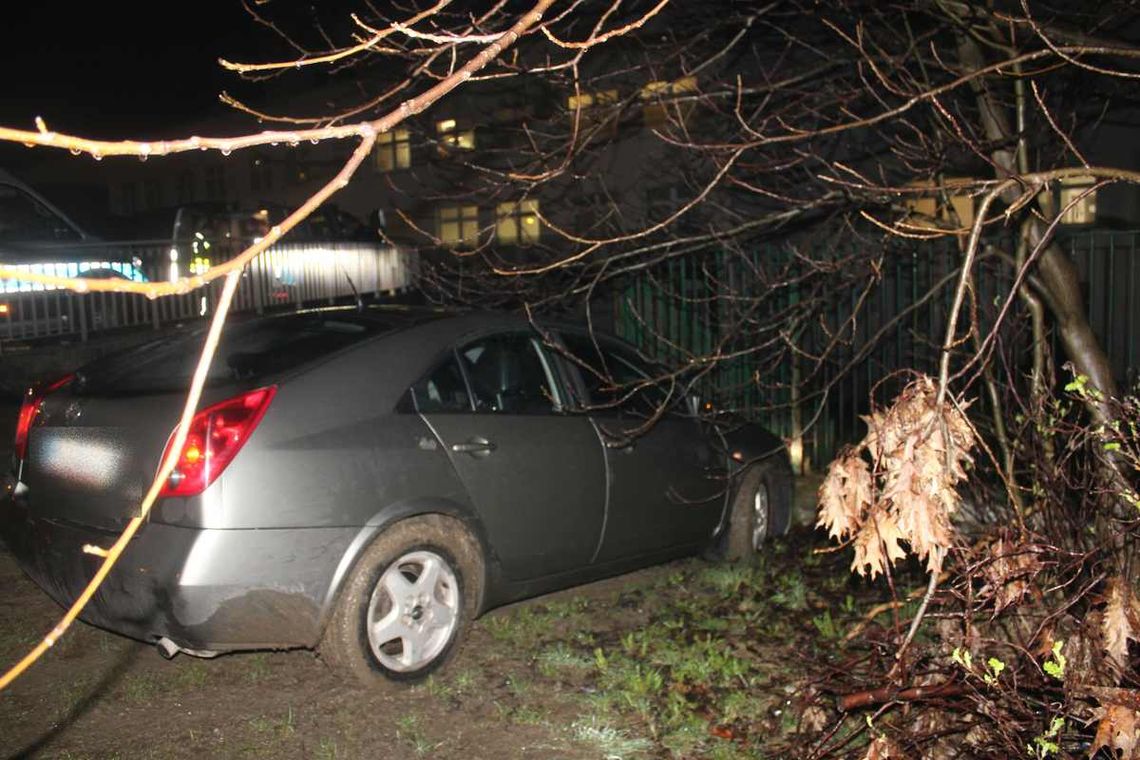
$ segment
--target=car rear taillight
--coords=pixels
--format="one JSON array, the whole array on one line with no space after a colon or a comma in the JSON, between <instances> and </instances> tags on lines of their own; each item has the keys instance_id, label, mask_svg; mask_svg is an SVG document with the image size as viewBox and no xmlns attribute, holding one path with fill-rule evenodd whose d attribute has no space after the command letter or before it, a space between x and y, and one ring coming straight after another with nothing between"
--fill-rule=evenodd
<instances>
[{"instance_id":1,"label":"car rear taillight","mask_svg":"<svg viewBox=\"0 0 1140 760\"><path fill-rule=\"evenodd\" d=\"M41 408L43 401L46 396L70 383L74 378L74 374L69 374L50 383L30 388L25 392L22 404L18 415L14 445L16 457L21 460L25 458L29 434L32 425Z\"/></svg>"},{"instance_id":2,"label":"car rear taillight","mask_svg":"<svg viewBox=\"0 0 1140 760\"><path fill-rule=\"evenodd\" d=\"M264 415L276 392L275 385L248 392L201 410L192 418L186 440L172 473L159 496L193 496L199 494L214 482L248 439ZM164 462L174 438L173 432L162 457Z\"/></svg>"}]
</instances>

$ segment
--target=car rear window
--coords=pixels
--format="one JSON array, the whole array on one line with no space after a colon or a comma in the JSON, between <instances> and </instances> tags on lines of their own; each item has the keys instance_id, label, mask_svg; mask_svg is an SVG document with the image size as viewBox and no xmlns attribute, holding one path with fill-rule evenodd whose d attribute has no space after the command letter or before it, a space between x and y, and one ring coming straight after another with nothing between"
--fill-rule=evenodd
<instances>
[{"instance_id":1,"label":"car rear window","mask_svg":"<svg viewBox=\"0 0 1140 760\"><path fill-rule=\"evenodd\" d=\"M332 314L311 313L258 319L230 324L225 329L207 379L208 384L217 385L233 382L256 382L265 377L296 368L373 337L396 329L409 320L398 318L382 319ZM207 331L204 327L182 336L157 341L101 361L81 370L75 390L84 395L110 395L183 390L189 386Z\"/></svg>"}]
</instances>

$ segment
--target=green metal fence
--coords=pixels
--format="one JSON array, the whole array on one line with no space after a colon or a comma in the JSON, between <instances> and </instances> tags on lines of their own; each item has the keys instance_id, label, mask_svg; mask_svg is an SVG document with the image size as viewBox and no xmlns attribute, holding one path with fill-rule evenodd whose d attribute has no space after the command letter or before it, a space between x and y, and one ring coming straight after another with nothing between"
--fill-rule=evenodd
<instances>
[{"instance_id":1,"label":"green metal fence","mask_svg":"<svg viewBox=\"0 0 1140 760\"><path fill-rule=\"evenodd\" d=\"M960 264L960 253L953 240L897 242L870 267L865 256L834 250L802 257L792 245L767 245L748 252L721 251L667 261L631 276L614 298L615 332L669 366L691 365L699 392L718 407L762 422L789 440L801 440L803 456L814 464L828 461L840 445L858 440L866 431L860 416L869 413L872 394L880 403L892 397L910 376L903 371L936 372L940 345ZM1140 348L1140 307L1135 298L1140 281L1136 232L1095 232L1067 237L1063 242L1080 270L1092 325L1112 357L1114 373L1124 384L1136 381ZM1012 286L1012 267L998 255L982 255L974 274L974 294L967 306L986 336ZM995 338L1006 356L1028 356L1029 327L1016 319L1007 319ZM974 353L969 342L959 347L962 357ZM1011 250L1008 241L994 241L996 249Z\"/></svg>"}]
</instances>

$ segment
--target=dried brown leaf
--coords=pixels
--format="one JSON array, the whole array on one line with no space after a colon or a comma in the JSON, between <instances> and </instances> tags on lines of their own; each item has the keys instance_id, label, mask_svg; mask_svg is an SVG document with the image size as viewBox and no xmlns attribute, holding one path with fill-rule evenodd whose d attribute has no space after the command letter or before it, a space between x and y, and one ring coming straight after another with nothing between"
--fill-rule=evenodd
<instances>
[{"instance_id":1,"label":"dried brown leaf","mask_svg":"<svg viewBox=\"0 0 1140 760\"><path fill-rule=\"evenodd\" d=\"M862 760L895 760L903 757L900 749L892 742L884 736L877 736L868 746L866 753L863 755Z\"/></svg>"},{"instance_id":2,"label":"dried brown leaf","mask_svg":"<svg viewBox=\"0 0 1140 760\"><path fill-rule=\"evenodd\" d=\"M1100 720L1090 753L1090 757L1094 755L1102 748L1108 748L1111 756L1120 758L1120 760L1140 760L1140 712L1128 706L1117 704L1110 704L1097 710L1095 714Z\"/></svg>"},{"instance_id":3,"label":"dried brown leaf","mask_svg":"<svg viewBox=\"0 0 1140 760\"><path fill-rule=\"evenodd\" d=\"M995 612L999 612L1020 601L1028 592L1030 588L1029 579L1041 570L1041 564L1032 545L1015 542L1003 537L995 541L987 550L992 559L982 567L982 574L987 583L979 592L979 597L984 598L992 596ZM1051 635L1050 639L1048 647L1052 647ZM1051 650L1047 649L1041 654L1046 654Z\"/></svg>"},{"instance_id":4,"label":"dried brown leaf","mask_svg":"<svg viewBox=\"0 0 1140 760\"><path fill-rule=\"evenodd\" d=\"M1106 595L1107 599L1101 628L1104 648L1114 669L1119 672L1128 665L1128 640L1140 642L1140 604L1134 595L1130 584L1120 575L1111 581Z\"/></svg>"},{"instance_id":5,"label":"dried brown leaf","mask_svg":"<svg viewBox=\"0 0 1140 760\"><path fill-rule=\"evenodd\" d=\"M862 575L869 575L873 578L880 573L884 573L888 564L896 560L905 558L906 554L898 543L901 538L894 516L887 511L879 509L872 512L856 535L854 542L854 560L850 569Z\"/></svg>"},{"instance_id":6,"label":"dried brown leaf","mask_svg":"<svg viewBox=\"0 0 1140 760\"><path fill-rule=\"evenodd\" d=\"M879 501L873 501L875 481L864 462L849 451L834 463L820 492L821 507L818 524L828 528L831 537L855 536L855 558L851 569L862 574L884 572L888 562L906 555L899 542L904 540L911 550L927 563L928 570L938 573L956 535L950 519L961 503L955 486L967 478L966 467L972 461L969 450L976 444L974 432L962 411L965 404L955 404L951 398L939 406L935 380L922 375L903 390L890 407L864 418L869 430L861 445L870 452L881 487ZM854 477L867 487L854 497ZM863 515L877 514L877 528ZM849 471L858 461L859 472Z\"/></svg>"},{"instance_id":7,"label":"dried brown leaf","mask_svg":"<svg viewBox=\"0 0 1140 760\"><path fill-rule=\"evenodd\" d=\"M951 544L953 535L947 511L939 500L931 497L927 494L913 494L895 503L898 516L897 523L900 534L910 545L915 554L926 561L929 572L940 572L942 560Z\"/></svg>"},{"instance_id":8,"label":"dried brown leaf","mask_svg":"<svg viewBox=\"0 0 1140 760\"><path fill-rule=\"evenodd\" d=\"M816 525L827 528L830 537L842 540L856 531L862 522L864 512L872 502L872 478L865 461L853 452L848 452L831 463L827 475L819 490L819 517Z\"/></svg>"},{"instance_id":9,"label":"dried brown leaf","mask_svg":"<svg viewBox=\"0 0 1140 760\"><path fill-rule=\"evenodd\" d=\"M819 705L809 705L804 710L800 719L800 729L802 732L813 733L819 732L827 728L831 721L831 717L826 709Z\"/></svg>"}]
</instances>

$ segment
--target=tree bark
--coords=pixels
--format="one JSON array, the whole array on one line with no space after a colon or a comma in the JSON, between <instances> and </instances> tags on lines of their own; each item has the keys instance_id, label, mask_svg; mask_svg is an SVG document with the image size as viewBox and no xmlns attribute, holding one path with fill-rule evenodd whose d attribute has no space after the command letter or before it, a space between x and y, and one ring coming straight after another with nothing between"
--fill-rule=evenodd
<instances>
[{"instance_id":1,"label":"tree bark","mask_svg":"<svg viewBox=\"0 0 1140 760\"><path fill-rule=\"evenodd\" d=\"M1067 255L1056 242L1049 240L1039 252L1034 266L1036 279L1045 290L1043 298L1054 318L1061 344L1076 373L1088 377L1088 384L1099 392L1083 395L1083 402L1097 424L1103 426L1116 420L1109 399L1120 395L1108 357L1089 322L1079 283L1079 272ZM979 78L972 82L985 138L994 148L989 155L999 179L1018 176L1017 155L1009 146L1015 145L1017 137L1013 131L1009 115L989 88L986 80ZM978 42L966 32L959 36L959 59L966 70L982 69L987 63ZM1032 218L1023 228L1030 251L1037 250L1047 236L1047 226L1041 219ZM1128 482L1116 460L1109 453L1103 460L1107 476L1122 493L1129 491ZM1002 199L1009 204L1016 202L1022 193L1016 186L1004 191ZM1128 515L1123 499L1116 499L1117 517Z\"/></svg>"}]
</instances>

